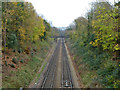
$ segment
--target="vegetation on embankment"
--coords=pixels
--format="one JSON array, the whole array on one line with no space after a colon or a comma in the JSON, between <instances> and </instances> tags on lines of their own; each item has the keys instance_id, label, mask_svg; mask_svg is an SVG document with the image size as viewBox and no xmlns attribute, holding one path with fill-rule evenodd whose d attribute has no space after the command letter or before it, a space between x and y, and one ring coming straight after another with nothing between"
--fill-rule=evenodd
<instances>
[{"instance_id":1,"label":"vegetation on embankment","mask_svg":"<svg viewBox=\"0 0 120 90\"><path fill-rule=\"evenodd\" d=\"M49 23L40 16L38 16L38 15L34 9L34 8L31 3L25 2L3 2L2 5L2 37L3 41L2 46L2 81L3 83L2 84L3 88L13 88L28 87L29 83L33 80L36 75L36 71L37 73L39 69L47 54L51 48L54 42L54 40L49 37L51 37L50 33L51 35L52 28Z\"/></svg>"},{"instance_id":2,"label":"vegetation on embankment","mask_svg":"<svg viewBox=\"0 0 120 90\"><path fill-rule=\"evenodd\" d=\"M120 88L120 52L120 44L119 39L120 41L119 28L119 23L120 17L118 14L118 8L115 7L110 5L108 2L98 2L100 3L95 2L97 3L92 3L92 7L90 11L87 14L87 18L81 17L77 18L75 21L76 30L74 27L74 29L66 30L66 34L70 34L70 38L66 39L67 42L71 51L71 55L73 55L73 59L76 64L78 68L78 71L80 75L80 77L85 87L93 88L97 87L102 88L102 87L107 88ZM119 5L120 3L116 4Z\"/></svg>"},{"instance_id":3,"label":"vegetation on embankment","mask_svg":"<svg viewBox=\"0 0 120 90\"><path fill-rule=\"evenodd\" d=\"M1 86L4 88L13 88L28 87L31 81L36 77L37 73L42 65L44 60L45 60L46 57L53 44L51 44L47 42L43 42L41 46L42 48L38 51L34 52L34 55L33 56L26 54L17 55L16 58L19 58L19 60L20 61L16 64L12 62L10 62L10 59L5 61L9 61L9 63L13 63L11 64L15 66L13 67L11 67L10 64L6 65L4 65L2 69L3 69L2 78L3 85ZM24 62L20 62L22 59L23 61ZM12 57L10 56L9 56L10 58Z\"/></svg>"}]
</instances>

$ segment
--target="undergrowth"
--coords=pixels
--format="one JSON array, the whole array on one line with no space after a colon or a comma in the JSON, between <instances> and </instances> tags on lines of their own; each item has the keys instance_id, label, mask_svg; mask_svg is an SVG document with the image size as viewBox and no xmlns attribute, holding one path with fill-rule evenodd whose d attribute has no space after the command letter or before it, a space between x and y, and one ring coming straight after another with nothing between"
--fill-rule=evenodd
<instances>
[{"instance_id":1,"label":"undergrowth","mask_svg":"<svg viewBox=\"0 0 120 90\"><path fill-rule=\"evenodd\" d=\"M84 85L86 86L84 87L96 88L94 87L104 88L102 87L107 88L120 88L120 79L119 75L120 69L120 64L118 65L116 61L112 60L112 54L107 52L108 51L103 51L95 47L93 47L88 43L85 44L87 45L82 45L81 47L80 42L81 44L82 40L79 40L75 41L71 39L67 39L67 43L69 44L69 49L70 47L71 52L74 56L74 58L73 58L77 65L79 70L78 71L80 72L80 76Z\"/></svg>"},{"instance_id":2,"label":"undergrowth","mask_svg":"<svg viewBox=\"0 0 120 90\"><path fill-rule=\"evenodd\" d=\"M42 47L37 51L35 51L37 52L32 54L34 55L30 58L30 56L28 56L30 59L30 61L27 62L27 64L23 63L24 61L22 60L20 61L22 65L21 68L18 68L17 71L15 71L12 69L11 68L10 72L4 75L4 74L3 72L4 77L3 75L3 82L2 80L3 84L2 82L3 86L1 87L6 88L17 88L24 87L24 88L28 87L30 83L36 76L38 74L36 74L39 70L42 65L42 64L45 59L47 55L47 53L50 49L51 45L52 45L53 41L48 42L44 41L46 42L41 42L43 43L39 46ZM13 63L15 60L17 59L13 59ZM37 77L39 78L40 76L39 74ZM44 69L44 68L45 67L41 68Z\"/></svg>"}]
</instances>

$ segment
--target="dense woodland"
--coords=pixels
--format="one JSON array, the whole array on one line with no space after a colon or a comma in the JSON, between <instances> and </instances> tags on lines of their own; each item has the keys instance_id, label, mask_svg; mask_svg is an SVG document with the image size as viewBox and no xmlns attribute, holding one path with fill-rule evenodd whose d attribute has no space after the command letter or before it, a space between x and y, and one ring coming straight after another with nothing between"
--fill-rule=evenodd
<instances>
[{"instance_id":1,"label":"dense woodland","mask_svg":"<svg viewBox=\"0 0 120 90\"><path fill-rule=\"evenodd\" d=\"M37 14L32 4L28 2L3 2L2 5L2 48L2 59L3 73L2 71L3 77L3 87L12 87L10 88L17 87L27 87L34 78L36 75L36 71L37 73L40 67L41 67L42 63L44 60L49 51L51 46L54 46L54 43L52 38L51 37L50 39L51 35L57 34L56 30L50 26L50 25L47 21Z\"/></svg>"},{"instance_id":2,"label":"dense woodland","mask_svg":"<svg viewBox=\"0 0 120 90\"><path fill-rule=\"evenodd\" d=\"M120 88L120 11L119 13L120 6L120 2L115 4L114 6L110 4L108 3L110 2L95 2L91 4L91 8L87 14L86 13L86 18L84 17L80 17L74 20L74 24L68 27L66 31L66 34L70 35L70 39L66 39L69 47L71 50L73 56L73 60L76 62L84 87L97 87L116 88Z\"/></svg>"},{"instance_id":3,"label":"dense woodland","mask_svg":"<svg viewBox=\"0 0 120 90\"><path fill-rule=\"evenodd\" d=\"M37 44L47 39L48 39L49 34L50 30L50 28L51 28L49 23L45 20L39 16L38 16L33 7L31 3L26 3L28 2L24 3L22 2L18 3L14 2L14 3L9 2L7 3L3 3L3 17L2 21L3 29L3 38L4 40L3 47L5 43L6 45L7 46L3 48L9 49L12 48L10 49L18 50L20 53L22 50L26 50L31 47L35 44Z\"/></svg>"}]
</instances>

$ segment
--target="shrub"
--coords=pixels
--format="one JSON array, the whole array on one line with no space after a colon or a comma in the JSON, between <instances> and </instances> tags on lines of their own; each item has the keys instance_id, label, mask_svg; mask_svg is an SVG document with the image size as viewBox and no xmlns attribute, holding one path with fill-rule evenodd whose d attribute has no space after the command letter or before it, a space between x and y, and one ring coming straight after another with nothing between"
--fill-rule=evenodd
<instances>
[{"instance_id":1,"label":"shrub","mask_svg":"<svg viewBox=\"0 0 120 90\"><path fill-rule=\"evenodd\" d=\"M7 59L9 59L9 56L7 56Z\"/></svg>"},{"instance_id":2,"label":"shrub","mask_svg":"<svg viewBox=\"0 0 120 90\"><path fill-rule=\"evenodd\" d=\"M20 60L21 63L24 63L24 60Z\"/></svg>"},{"instance_id":3,"label":"shrub","mask_svg":"<svg viewBox=\"0 0 120 90\"><path fill-rule=\"evenodd\" d=\"M6 67L8 65L6 60L5 63Z\"/></svg>"},{"instance_id":4,"label":"shrub","mask_svg":"<svg viewBox=\"0 0 120 90\"><path fill-rule=\"evenodd\" d=\"M17 62L16 58L13 58L12 61L13 63L17 64Z\"/></svg>"},{"instance_id":5,"label":"shrub","mask_svg":"<svg viewBox=\"0 0 120 90\"><path fill-rule=\"evenodd\" d=\"M23 51L22 48L19 48L18 51L20 53L24 52Z\"/></svg>"},{"instance_id":6,"label":"shrub","mask_svg":"<svg viewBox=\"0 0 120 90\"><path fill-rule=\"evenodd\" d=\"M14 48L13 52L17 51L15 50Z\"/></svg>"},{"instance_id":7,"label":"shrub","mask_svg":"<svg viewBox=\"0 0 120 90\"><path fill-rule=\"evenodd\" d=\"M21 59L17 58L17 62Z\"/></svg>"},{"instance_id":8,"label":"shrub","mask_svg":"<svg viewBox=\"0 0 120 90\"><path fill-rule=\"evenodd\" d=\"M14 64L10 64L11 67L15 68L15 65Z\"/></svg>"}]
</instances>

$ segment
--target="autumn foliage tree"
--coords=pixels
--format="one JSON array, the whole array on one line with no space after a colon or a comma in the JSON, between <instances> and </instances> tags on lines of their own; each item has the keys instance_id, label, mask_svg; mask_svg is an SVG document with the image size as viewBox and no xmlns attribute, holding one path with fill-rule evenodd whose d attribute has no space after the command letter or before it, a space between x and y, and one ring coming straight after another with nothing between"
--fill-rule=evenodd
<instances>
[{"instance_id":1,"label":"autumn foliage tree","mask_svg":"<svg viewBox=\"0 0 120 90\"><path fill-rule=\"evenodd\" d=\"M100 7L102 8L97 7L94 13L96 14L96 15L95 19L92 20L92 24L96 38L93 42L90 43L94 46L100 46L100 44L103 48L103 50L108 50L112 51L119 50L120 48L118 45L117 40L119 38L118 35L118 30L117 32L118 26L117 28L118 24L118 19L114 17L118 16L118 10L115 8L111 8L109 5L109 8L107 7L108 5L104 5L104 7Z\"/></svg>"},{"instance_id":2,"label":"autumn foliage tree","mask_svg":"<svg viewBox=\"0 0 120 90\"><path fill-rule=\"evenodd\" d=\"M91 9L89 11L86 15L86 17L80 17L76 19L75 18L76 30L69 36L71 36L69 42L70 40L72 50L74 53L75 57L75 61L79 68L80 67L82 66L81 63L84 63L85 67L87 67L88 72L90 72L92 71L96 73L94 78L94 75L89 78L89 81L92 77L91 83L92 81L91 85L95 85L92 83L96 83L94 80L96 81L97 79L97 84L101 86L98 87L108 87L120 88L120 76L119 78L120 72L120 63L119 59L120 55L119 50L120 52L120 45L119 38L120 40L119 29L120 25L119 20L119 8L110 4L109 2L93 2L92 5ZM87 77L88 77L85 73L84 75ZM80 69L81 70L80 73L83 71ZM119 4L120 3L116 4L119 5ZM85 80L84 78L83 81Z\"/></svg>"},{"instance_id":3,"label":"autumn foliage tree","mask_svg":"<svg viewBox=\"0 0 120 90\"><path fill-rule=\"evenodd\" d=\"M3 48L8 48L8 49L12 48L13 50L17 50L22 49L23 51L27 48L29 48L35 44L39 42L41 42L47 38L50 38L46 36L48 35L48 34L51 30L50 31L50 26L48 22L41 17L37 15L37 14L34 9L34 8L31 3L27 2L4 2L3 5L3 15L2 24L3 30L2 28L3 32L3 38L6 37L6 43L4 38L3 40L3 46L5 42L6 44L7 45Z\"/></svg>"}]
</instances>

